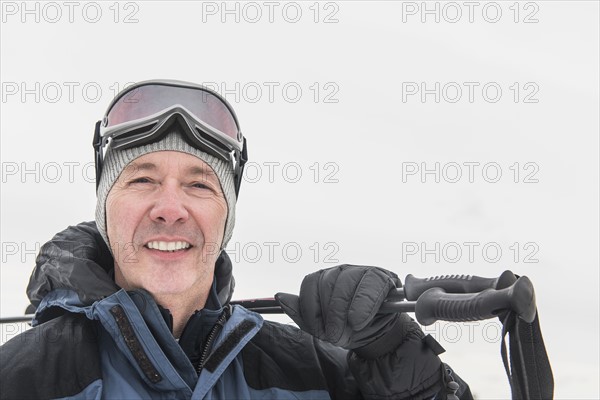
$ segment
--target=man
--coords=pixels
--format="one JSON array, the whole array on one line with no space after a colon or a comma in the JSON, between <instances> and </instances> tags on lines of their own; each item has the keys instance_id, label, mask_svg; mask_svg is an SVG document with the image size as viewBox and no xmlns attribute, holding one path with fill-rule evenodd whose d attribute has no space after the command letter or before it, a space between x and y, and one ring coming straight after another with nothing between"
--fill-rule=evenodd
<instances>
[{"instance_id":1,"label":"man","mask_svg":"<svg viewBox=\"0 0 600 400\"><path fill-rule=\"evenodd\" d=\"M388 292L401 283L395 273L374 267L344 265L312 273L304 279L299 296L278 294L281 306L302 330L268 321L243 307L229 305L234 287L231 262L224 250L233 232L236 203L246 156L246 143L232 107L216 93L193 84L169 81L145 81L120 93L112 102L103 120L96 125L97 206L95 223L84 223L57 234L41 251L27 291L36 311L34 327L1 347L1 398L61 398L304 399L353 398L440 399L472 398L468 386L440 359L417 325L405 314L377 314Z\"/></svg>"}]
</instances>

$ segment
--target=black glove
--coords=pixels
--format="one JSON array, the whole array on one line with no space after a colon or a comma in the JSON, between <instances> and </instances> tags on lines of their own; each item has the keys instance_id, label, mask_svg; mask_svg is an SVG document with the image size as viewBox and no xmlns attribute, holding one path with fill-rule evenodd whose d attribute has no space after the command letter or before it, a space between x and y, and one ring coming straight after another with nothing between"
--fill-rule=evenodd
<instances>
[{"instance_id":1,"label":"black glove","mask_svg":"<svg viewBox=\"0 0 600 400\"><path fill-rule=\"evenodd\" d=\"M302 283L299 296L279 292L275 296L284 310L301 329L320 339L351 350L348 356L348 364L364 399L427 399L436 398L445 399L448 393L456 392L456 386L448 386L443 364L437 354L443 350L432 337L426 339L419 325L404 313L376 314L391 289L402 286L398 276L392 272L376 267L342 265L313 273L305 277ZM458 377L460 399L472 398L468 386Z\"/></svg>"},{"instance_id":2,"label":"black glove","mask_svg":"<svg viewBox=\"0 0 600 400\"><path fill-rule=\"evenodd\" d=\"M393 350L401 343L409 330L420 329L408 315L401 313L377 314L378 310L391 290L402 284L395 273L377 267L345 265L318 271L306 276L302 283L299 296L279 292L275 296L285 312L303 330L320 339L344 348L353 350L362 358L374 358Z\"/></svg>"}]
</instances>

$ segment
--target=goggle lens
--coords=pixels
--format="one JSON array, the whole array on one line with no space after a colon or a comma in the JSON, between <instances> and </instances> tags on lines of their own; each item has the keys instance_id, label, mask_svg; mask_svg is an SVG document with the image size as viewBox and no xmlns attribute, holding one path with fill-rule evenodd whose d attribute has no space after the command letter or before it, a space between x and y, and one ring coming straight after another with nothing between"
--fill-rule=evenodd
<instances>
[{"instance_id":1,"label":"goggle lens","mask_svg":"<svg viewBox=\"0 0 600 400\"><path fill-rule=\"evenodd\" d=\"M105 129L124 123L146 118L162 111L166 108L176 105L182 106L191 113L193 117L230 137L235 140L239 141L237 124L230 110L224 102L216 96L209 92L198 88L191 88L168 85L155 84L143 85L124 93L113 105L109 111L104 122Z\"/></svg>"}]
</instances>

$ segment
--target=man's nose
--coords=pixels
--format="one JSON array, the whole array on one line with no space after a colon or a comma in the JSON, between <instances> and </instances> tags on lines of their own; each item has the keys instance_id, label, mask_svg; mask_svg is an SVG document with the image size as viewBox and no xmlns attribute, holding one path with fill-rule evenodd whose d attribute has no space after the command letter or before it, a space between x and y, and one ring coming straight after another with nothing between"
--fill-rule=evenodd
<instances>
[{"instance_id":1,"label":"man's nose","mask_svg":"<svg viewBox=\"0 0 600 400\"><path fill-rule=\"evenodd\" d=\"M180 188L176 187L176 185L163 185L156 195L155 202L150 213L150 217L153 221L168 224L173 224L177 222L185 222L189 217L189 213L183 201L183 194Z\"/></svg>"}]
</instances>

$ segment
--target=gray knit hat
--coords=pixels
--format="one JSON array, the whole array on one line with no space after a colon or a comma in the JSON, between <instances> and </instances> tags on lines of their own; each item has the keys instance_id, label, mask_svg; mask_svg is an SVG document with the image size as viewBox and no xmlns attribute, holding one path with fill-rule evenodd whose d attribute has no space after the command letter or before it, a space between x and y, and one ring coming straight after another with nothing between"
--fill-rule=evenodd
<instances>
[{"instance_id":1,"label":"gray knit hat","mask_svg":"<svg viewBox=\"0 0 600 400\"><path fill-rule=\"evenodd\" d=\"M106 200L113 185L126 166L132 161L146 154L159 151L177 151L189 154L199 158L212 168L219 180L228 207L228 211L222 244L220 250L224 249L231 238L235 222L235 211L236 199L232 167L225 162L188 144L180 133L175 130L166 135L162 140L137 147L115 150L109 146L105 156L102 172L97 192L96 222L99 232L110 249L110 244L107 236L106 215Z\"/></svg>"}]
</instances>

